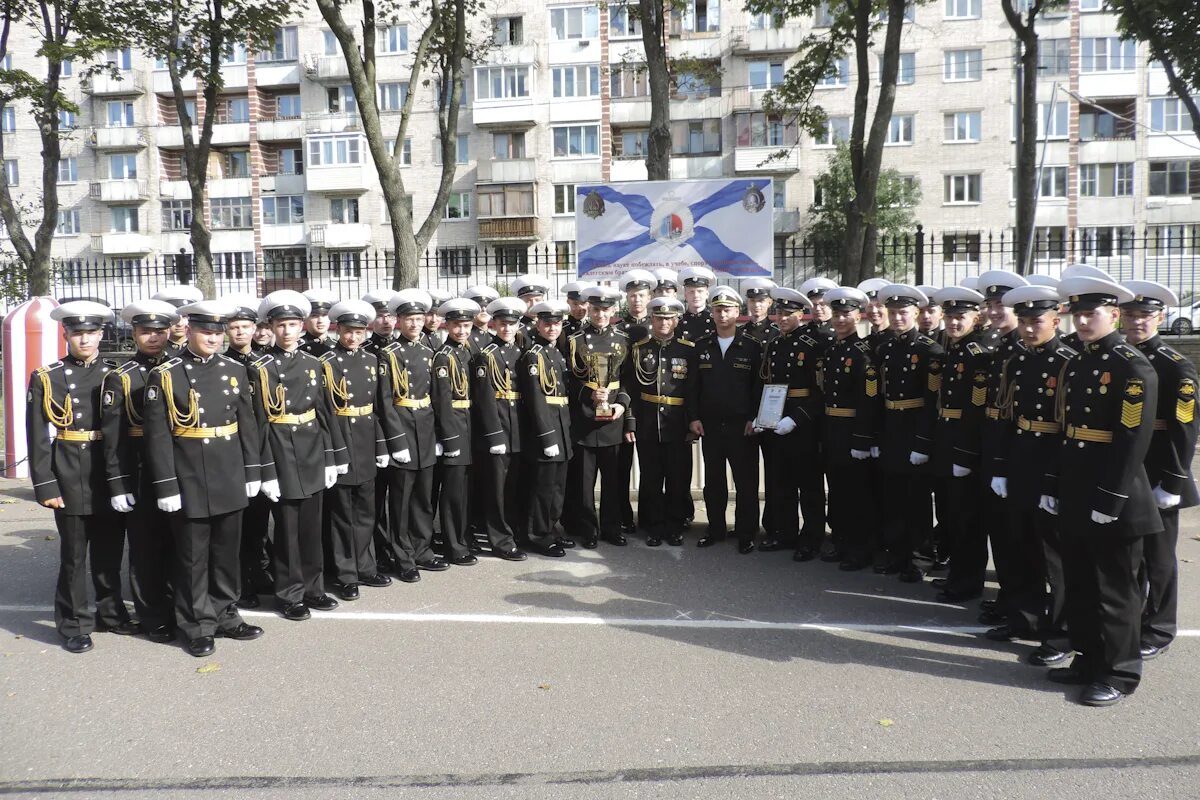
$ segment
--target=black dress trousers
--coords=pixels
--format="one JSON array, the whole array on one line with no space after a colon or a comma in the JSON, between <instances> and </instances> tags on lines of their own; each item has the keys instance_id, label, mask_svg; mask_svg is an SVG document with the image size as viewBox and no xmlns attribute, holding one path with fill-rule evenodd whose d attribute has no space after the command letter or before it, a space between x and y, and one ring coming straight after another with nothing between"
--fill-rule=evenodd
<instances>
[{"instance_id":1,"label":"black dress trousers","mask_svg":"<svg viewBox=\"0 0 1200 800\"><path fill-rule=\"evenodd\" d=\"M757 438L745 435L745 421L741 419L723 420L703 420L704 435L701 441L705 476L704 480L703 497L709 522L707 532L709 536L724 537L727 532L726 512L729 498L726 468L727 463L733 476L735 491L734 529L740 543L753 542L758 530L758 489L759 479Z\"/></svg>"},{"instance_id":2,"label":"black dress trousers","mask_svg":"<svg viewBox=\"0 0 1200 800\"><path fill-rule=\"evenodd\" d=\"M373 547L375 493L375 479L356 485L336 484L325 492L325 499L331 524L333 571L336 580L343 584L358 584L363 577L376 575L378 570Z\"/></svg>"},{"instance_id":3,"label":"black dress trousers","mask_svg":"<svg viewBox=\"0 0 1200 800\"><path fill-rule=\"evenodd\" d=\"M323 571L322 519L322 491L304 498L292 500L281 498L272 509L276 533L274 546L275 572L275 594L280 603L286 605L300 602L307 596L324 596Z\"/></svg>"},{"instance_id":4,"label":"black dress trousers","mask_svg":"<svg viewBox=\"0 0 1200 800\"><path fill-rule=\"evenodd\" d=\"M238 561L241 527L241 510L204 518L188 518L182 511L170 514L176 554L176 573L174 591L177 630L188 640L215 635L216 629L231 630L243 623L236 605L240 592Z\"/></svg>"},{"instance_id":5,"label":"black dress trousers","mask_svg":"<svg viewBox=\"0 0 1200 800\"><path fill-rule=\"evenodd\" d=\"M55 617L57 630L64 638L93 633L97 617L105 626L114 626L128 621L129 617L122 600L120 575L124 541L123 520L110 513L71 516L57 509L54 515L60 542L60 563L55 595ZM91 559L91 578L96 597L96 614L89 609L86 565L89 555Z\"/></svg>"}]
</instances>

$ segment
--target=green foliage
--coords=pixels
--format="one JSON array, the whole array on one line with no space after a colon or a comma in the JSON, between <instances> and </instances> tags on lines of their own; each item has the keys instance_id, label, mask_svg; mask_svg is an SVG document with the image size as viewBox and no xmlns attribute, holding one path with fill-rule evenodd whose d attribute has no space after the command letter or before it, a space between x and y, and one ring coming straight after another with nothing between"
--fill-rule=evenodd
<instances>
[{"instance_id":1,"label":"green foliage","mask_svg":"<svg viewBox=\"0 0 1200 800\"><path fill-rule=\"evenodd\" d=\"M1196 135L1200 139L1200 112L1194 95L1200 90L1200 25L1200 4L1193 0L1109 0L1108 6L1117 16L1118 29L1123 37L1147 42L1153 58L1162 63L1172 90L1184 103L1191 116Z\"/></svg>"}]
</instances>

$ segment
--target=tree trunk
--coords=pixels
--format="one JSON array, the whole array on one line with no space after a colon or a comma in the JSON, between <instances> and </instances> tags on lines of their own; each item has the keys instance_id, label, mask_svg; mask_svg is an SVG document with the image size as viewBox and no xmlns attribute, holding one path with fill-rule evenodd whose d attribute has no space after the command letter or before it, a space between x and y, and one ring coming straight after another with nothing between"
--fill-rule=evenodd
<instances>
[{"instance_id":1,"label":"tree trunk","mask_svg":"<svg viewBox=\"0 0 1200 800\"><path fill-rule=\"evenodd\" d=\"M1015 90L1020 93L1022 109L1021 118L1018 122L1020 129L1020 145L1017 155L1016 184L1015 232L1014 243L1016 272L1023 275L1031 271L1026 259L1035 228L1036 196L1038 179L1037 148L1038 121L1037 96L1038 37L1035 26L1036 19L1044 3L1038 0L1030 6L1026 22L1012 0L1002 0L1001 6L1010 27L1016 35L1021 50L1019 54L1022 76L1021 83Z\"/></svg>"},{"instance_id":2,"label":"tree trunk","mask_svg":"<svg viewBox=\"0 0 1200 800\"><path fill-rule=\"evenodd\" d=\"M646 65L651 98L651 117L648 135L646 160L648 180L668 180L671 150L670 106L671 94L670 77L667 59L665 34L667 9L663 0L645 0L641 5L642 38L646 55Z\"/></svg>"},{"instance_id":3,"label":"tree trunk","mask_svg":"<svg viewBox=\"0 0 1200 800\"><path fill-rule=\"evenodd\" d=\"M1153 25L1140 14L1142 4L1133 0L1113 0L1113 11L1120 11L1133 28L1137 38L1147 43L1152 55L1162 66L1173 94L1183 103L1191 118L1193 132L1200 141L1200 108L1187 81L1178 72L1163 43L1156 34Z\"/></svg>"}]
</instances>

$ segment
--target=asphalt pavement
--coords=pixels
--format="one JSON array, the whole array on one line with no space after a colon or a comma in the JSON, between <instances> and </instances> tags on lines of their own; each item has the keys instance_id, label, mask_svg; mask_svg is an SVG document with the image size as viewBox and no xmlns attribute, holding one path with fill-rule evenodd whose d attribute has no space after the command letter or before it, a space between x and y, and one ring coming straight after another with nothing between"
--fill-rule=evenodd
<instances>
[{"instance_id":1,"label":"asphalt pavement","mask_svg":"<svg viewBox=\"0 0 1200 800\"><path fill-rule=\"evenodd\" d=\"M694 529L683 548L610 547L513 564L484 557L478 566L425 575L419 584L364 590L362 599L302 623L287 622L267 609L246 616L267 631L247 644L218 639L216 656L196 660L177 647L99 633L90 654L66 654L53 627L51 607L58 546L50 512L36 506L26 482L0 481L0 795L29 797L262 798L722 798L872 797L935 798L1036 798L1127 793L1162 798L1200 797L1200 704L1193 680L1198 656L1200 513L1185 511L1181 545L1181 636L1167 654L1149 664L1139 693L1111 709L1088 709L1072 702L1077 689L1048 683L1044 671L1020 663L1034 643L993 644L981 638L975 603L959 606L934 603L935 589L865 572L845 574L824 562L792 563L789 552L738 556L734 544L699 550Z\"/></svg>"}]
</instances>

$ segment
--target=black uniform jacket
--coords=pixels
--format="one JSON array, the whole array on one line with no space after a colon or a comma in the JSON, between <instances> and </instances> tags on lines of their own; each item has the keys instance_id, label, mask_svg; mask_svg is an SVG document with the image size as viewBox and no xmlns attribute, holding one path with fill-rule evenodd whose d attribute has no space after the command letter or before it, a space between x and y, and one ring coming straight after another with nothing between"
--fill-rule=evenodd
<instances>
[{"instance_id":1,"label":"black uniform jacket","mask_svg":"<svg viewBox=\"0 0 1200 800\"><path fill-rule=\"evenodd\" d=\"M697 397L695 389L698 361L695 344L688 339L672 338L664 341L651 336L634 343L626 368L624 380L631 403L630 412L632 418L630 422L638 437L651 442L684 442L688 439L690 422L699 419Z\"/></svg>"},{"instance_id":2,"label":"black uniform jacket","mask_svg":"<svg viewBox=\"0 0 1200 800\"><path fill-rule=\"evenodd\" d=\"M570 338L566 347L571 403L572 434L576 443L588 447L601 447L621 444L625 432L633 430L632 418L626 412L617 420L596 420L592 392L599 388L609 388L609 405L622 405L628 413L631 399L621 383L622 371L631 351L629 336L612 325L600 330L585 322L577 333ZM597 383L592 364L601 360L607 364L607 381L602 385Z\"/></svg>"},{"instance_id":3,"label":"black uniform jacket","mask_svg":"<svg viewBox=\"0 0 1200 800\"><path fill-rule=\"evenodd\" d=\"M518 384L528 421L528 439L523 449L525 456L538 461L555 462L568 461L572 454L567 374L568 368L560 350L539 334L518 361ZM558 447L557 455L547 456L544 451L554 445Z\"/></svg>"},{"instance_id":4,"label":"black uniform jacket","mask_svg":"<svg viewBox=\"0 0 1200 800\"><path fill-rule=\"evenodd\" d=\"M113 496L128 494L152 504L155 499L148 472L144 467L144 397L151 370L162 362L162 356L149 356L139 352L131 359L109 373L104 380L101 417L109 494Z\"/></svg>"},{"instance_id":5,"label":"black uniform jacket","mask_svg":"<svg viewBox=\"0 0 1200 800\"><path fill-rule=\"evenodd\" d=\"M325 386L333 412L332 423L337 429L346 450L347 472L338 476L338 485L357 486L374 479L377 471L376 457L388 455L388 441L385 435L385 415L394 415L391 399L391 387L376 355L360 347L351 351L336 343L333 348L319 357L324 374ZM397 426L393 420L387 419L388 426L394 432Z\"/></svg>"},{"instance_id":6,"label":"black uniform jacket","mask_svg":"<svg viewBox=\"0 0 1200 800\"><path fill-rule=\"evenodd\" d=\"M981 460L983 432L986 418L987 387L995 355L995 347L993 338L975 329L953 343L946 337L946 351L938 402L938 414L935 422L932 464L935 475L951 477L955 465L977 470Z\"/></svg>"},{"instance_id":7,"label":"black uniform jacket","mask_svg":"<svg viewBox=\"0 0 1200 800\"><path fill-rule=\"evenodd\" d=\"M706 336L697 341L697 411L700 421L718 423L737 422L744 423L753 419L757 414L761 393L760 370L762 358L762 346L744 331L738 329L723 355L716 335Z\"/></svg>"},{"instance_id":8,"label":"black uniform jacket","mask_svg":"<svg viewBox=\"0 0 1200 800\"><path fill-rule=\"evenodd\" d=\"M1146 464L1147 475L1152 487L1159 486L1167 493L1182 496L1180 507L1192 507L1200 503L1191 468L1197 437L1197 425L1195 414L1197 371L1192 362L1156 336L1136 346L1148 358L1158 377L1158 408L1154 424L1154 431Z\"/></svg>"},{"instance_id":9,"label":"black uniform jacket","mask_svg":"<svg viewBox=\"0 0 1200 800\"><path fill-rule=\"evenodd\" d=\"M449 340L434 356L431 393L435 415L437 438L443 449L442 463L452 465L468 465L472 463L472 445L470 369L472 354L467 345Z\"/></svg>"},{"instance_id":10,"label":"black uniform jacket","mask_svg":"<svg viewBox=\"0 0 1200 800\"><path fill-rule=\"evenodd\" d=\"M825 457L834 463L845 464L851 462L850 450L869 451L876 443L883 401L878 369L875 365L870 345L856 333L831 344L821 361L821 378L825 407L824 433L823 440Z\"/></svg>"},{"instance_id":11,"label":"black uniform jacket","mask_svg":"<svg viewBox=\"0 0 1200 800\"><path fill-rule=\"evenodd\" d=\"M471 398L475 434L474 446L482 452L489 451L492 446L504 445L508 454L521 453L525 424L517 371L521 350L515 342L506 342L496 336L492 341L484 346L471 362Z\"/></svg>"},{"instance_id":12,"label":"black uniform jacket","mask_svg":"<svg viewBox=\"0 0 1200 800\"><path fill-rule=\"evenodd\" d=\"M403 336L382 348L380 361L390 383L396 431L384 430L389 452L396 453L408 450L410 457L409 462L396 464L400 469L417 470L433 467L436 463L436 426L431 394L433 352L426 345L422 336L412 341Z\"/></svg>"},{"instance_id":13,"label":"black uniform jacket","mask_svg":"<svg viewBox=\"0 0 1200 800\"><path fill-rule=\"evenodd\" d=\"M893 334L879 345L878 354L885 404L881 452L881 466L887 470L901 472L909 470L911 452L927 455L931 454L933 425L937 414L937 401L941 385L944 351L933 339L918 332L915 327L904 333Z\"/></svg>"}]
</instances>

